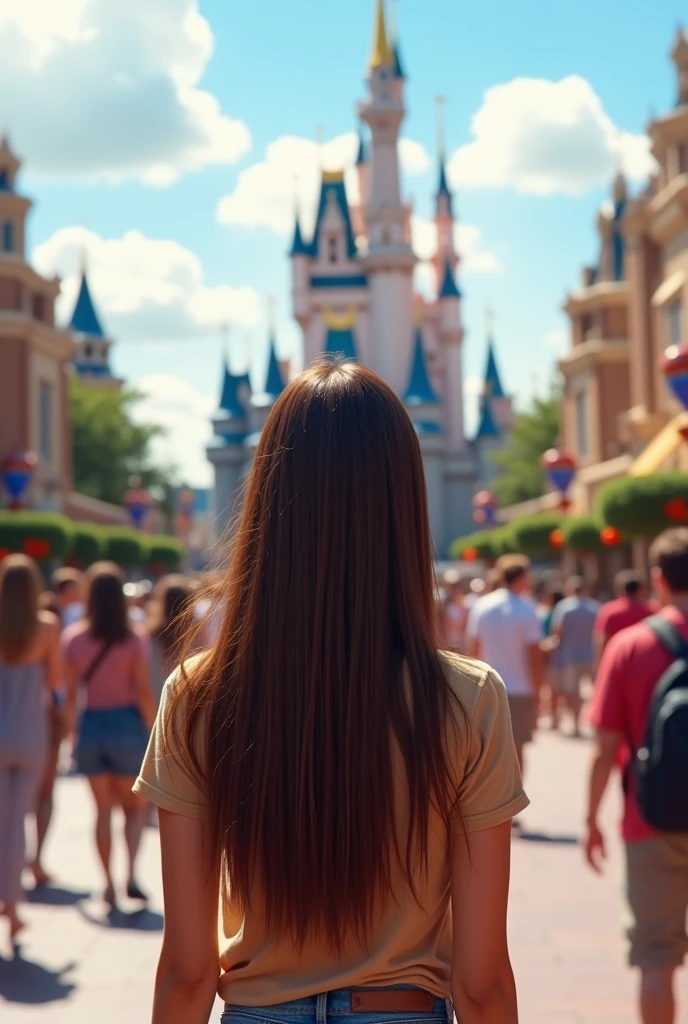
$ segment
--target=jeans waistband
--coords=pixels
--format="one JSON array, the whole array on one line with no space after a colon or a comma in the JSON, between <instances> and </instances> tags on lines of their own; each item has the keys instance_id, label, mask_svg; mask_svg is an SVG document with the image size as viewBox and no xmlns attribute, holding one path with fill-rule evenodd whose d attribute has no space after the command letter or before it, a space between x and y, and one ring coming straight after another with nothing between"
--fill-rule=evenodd
<instances>
[{"instance_id":1,"label":"jeans waistband","mask_svg":"<svg viewBox=\"0 0 688 1024\"><path fill-rule=\"evenodd\" d=\"M350 1016L353 1024L357 1021L364 1024L366 1019L374 1016L377 1020L388 1017L392 1020L425 1019L438 1019L451 1022L453 1018L453 1012L450 1001L433 995L433 1008L429 1011L405 1011L368 1013L353 1011L351 1007L351 994L355 991L379 991L384 992L407 991L423 991L414 986L355 986L344 988L260 1008L226 1003L226 1012L238 1011L254 1017L262 1015L260 1011L265 1010L265 1016L273 1019L283 1017L310 1016L324 1021L326 1015Z\"/></svg>"}]
</instances>

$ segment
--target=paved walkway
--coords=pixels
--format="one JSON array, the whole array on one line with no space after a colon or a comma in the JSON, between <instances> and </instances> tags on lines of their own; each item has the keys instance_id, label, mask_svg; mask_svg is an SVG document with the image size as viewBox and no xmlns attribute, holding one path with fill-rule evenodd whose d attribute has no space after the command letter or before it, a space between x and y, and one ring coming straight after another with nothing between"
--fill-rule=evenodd
<instances>
[{"instance_id":1,"label":"paved walkway","mask_svg":"<svg viewBox=\"0 0 688 1024\"><path fill-rule=\"evenodd\" d=\"M524 834L515 840L510 932L523 1024L632 1024L634 979L624 966L621 936L621 876L618 844L615 840L616 801L610 801L605 814L613 852L605 878L599 879L585 869L575 837L582 815L582 782L587 752L586 743L543 735L532 750L526 782L533 804L523 815ZM154 895L149 912L138 913L127 904L110 920L94 894L101 883L90 848L90 802L83 780L69 778L59 783L56 827L48 854L61 886L34 900L25 913L30 924L19 960L11 960L4 935L0 934L0 1022L9 1024L145 1024L149 1020L152 985L162 926L156 831L147 831L142 852L141 879ZM688 1019L688 973L681 978L684 1019Z\"/></svg>"}]
</instances>

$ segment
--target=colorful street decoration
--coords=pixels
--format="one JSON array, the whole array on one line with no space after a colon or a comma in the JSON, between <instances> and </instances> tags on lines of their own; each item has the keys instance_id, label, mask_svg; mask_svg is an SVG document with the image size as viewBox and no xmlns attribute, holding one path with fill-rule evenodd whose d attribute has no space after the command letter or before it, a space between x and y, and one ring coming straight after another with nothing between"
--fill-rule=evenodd
<instances>
[{"instance_id":1,"label":"colorful street decoration","mask_svg":"<svg viewBox=\"0 0 688 1024\"><path fill-rule=\"evenodd\" d=\"M622 540L622 535L620 530L612 526L605 526L600 533L600 539L602 544L606 547L615 547L621 544Z\"/></svg>"},{"instance_id":2,"label":"colorful street decoration","mask_svg":"<svg viewBox=\"0 0 688 1024\"><path fill-rule=\"evenodd\" d=\"M559 550L565 546L565 539L563 531L557 528L550 533L549 538L550 543L555 549Z\"/></svg>"},{"instance_id":3,"label":"colorful street decoration","mask_svg":"<svg viewBox=\"0 0 688 1024\"><path fill-rule=\"evenodd\" d=\"M573 456L555 447L545 452L541 459L541 463L549 482L553 489L559 492L561 498L560 507L564 510L568 508L570 504L568 492L577 470L577 463Z\"/></svg>"},{"instance_id":4,"label":"colorful street decoration","mask_svg":"<svg viewBox=\"0 0 688 1024\"><path fill-rule=\"evenodd\" d=\"M688 344L672 345L667 349L661 360L660 366L669 387L684 409L688 410Z\"/></svg>"},{"instance_id":5,"label":"colorful street decoration","mask_svg":"<svg viewBox=\"0 0 688 1024\"><path fill-rule=\"evenodd\" d=\"M146 490L141 487L141 482L139 477L135 476L130 479L130 489L125 493L124 503L129 513L133 526L137 529L142 530L147 513L152 505L152 501L151 497Z\"/></svg>"},{"instance_id":6,"label":"colorful street decoration","mask_svg":"<svg viewBox=\"0 0 688 1024\"><path fill-rule=\"evenodd\" d=\"M478 524L487 527L493 527L496 523L496 518L499 502L496 496L491 492L487 490L481 490L473 497L473 519Z\"/></svg>"},{"instance_id":7,"label":"colorful street decoration","mask_svg":"<svg viewBox=\"0 0 688 1024\"><path fill-rule=\"evenodd\" d=\"M177 534L183 538L187 537L190 532L193 525L195 498L195 493L190 487L181 486L177 494L177 514L176 518Z\"/></svg>"},{"instance_id":8,"label":"colorful street decoration","mask_svg":"<svg viewBox=\"0 0 688 1024\"><path fill-rule=\"evenodd\" d=\"M30 451L17 451L5 457L0 464L0 475L5 486L10 495L10 508L19 510L22 506L21 500L30 482L38 460L36 455Z\"/></svg>"}]
</instances>

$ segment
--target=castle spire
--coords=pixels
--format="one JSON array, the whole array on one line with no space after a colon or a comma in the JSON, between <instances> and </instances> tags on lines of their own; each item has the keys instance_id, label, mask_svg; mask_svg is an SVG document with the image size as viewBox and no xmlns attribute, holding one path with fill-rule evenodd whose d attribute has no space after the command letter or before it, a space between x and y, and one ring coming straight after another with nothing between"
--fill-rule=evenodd
<instances>
[{"instance_id":1,"label":"castle spire","mask_svg":"<svg viewBox=\"0 0 688 1024\"><path fill-rule=\"evenodd\" d=\"M368 65L371 71L382 67L391 69L395 68L395 56L389 41L385 15L384 0L376 0L376 8L373 44Z\"/></svg>"},{"instance_id":2,"label":"castle spire","mask_svg":"<svg viewBox=\"0 0 688 1024\"><path fill-rule=\"evenodd\" d=\"M506 397L497 366L493 330L495 314L491 307L487 306L485 312L486 329L488 349L486 367L484 379L484 394L491 398L500 399Z\"/></svg>"},{"instance_id":3,"label":"castle spire","mask_svg":"<svg viewBox=\"0 0 688 1024\"><path fill-rule=\"evenodd\" d=\"M440 94L435 97L436 111L437 142L439 173L438 188L436 196L436 216L443 216L453 217L452 195L448 182L446 171L446 155L444 107L448 99Z\"/></svg>"},{"instance_id":4,"label":"castle spire","mask_svg":"<svg viewBox=\"0 0 688 1024\"><path fill-rule=\"evenodd\" d=\"M76 303L68 326L76 333L92 338L104 338L105 335L92 300L87 277L85 255L83 249L80 254L81 268L81 281Z\"/></svg>"}]
</instances>

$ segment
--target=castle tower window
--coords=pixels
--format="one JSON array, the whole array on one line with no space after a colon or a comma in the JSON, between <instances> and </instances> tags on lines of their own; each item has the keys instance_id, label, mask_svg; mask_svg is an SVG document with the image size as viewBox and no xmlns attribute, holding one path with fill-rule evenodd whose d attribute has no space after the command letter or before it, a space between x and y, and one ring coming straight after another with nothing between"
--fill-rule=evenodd
<instances>
[{"instance_id":1,"label":"castle tower window","mask_svg":"<svg viewBox=\"0 0 688 1024\"><path fill-rule=\"evenodd\" d=\"M333 264L337 263L338 259L338 246L336 237L330 237L328 240L328 255L329 263Z\"/></svg>"},{"instance_id":2,"label":"castle tower window","mask_svg":"<svg viewBox=\"0 0 688 1024\"><path fill-rule=\"evenodd\" d=\"M5 252L14 252L14 224L10 221L5 221L2 227L2 250Z\"/></svg>"},{"instance_id":3,"label":"castle tower window","mask_svg":"<svg viewBox=\"0 0 688 1024\"><path fill-rule=\"evenodd\" d=\"M87 344L84 348L84 352L85 356L87 359L91 359L93 354L93 350L91 345Z\"/></svg>"}]
</instances>

